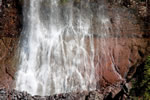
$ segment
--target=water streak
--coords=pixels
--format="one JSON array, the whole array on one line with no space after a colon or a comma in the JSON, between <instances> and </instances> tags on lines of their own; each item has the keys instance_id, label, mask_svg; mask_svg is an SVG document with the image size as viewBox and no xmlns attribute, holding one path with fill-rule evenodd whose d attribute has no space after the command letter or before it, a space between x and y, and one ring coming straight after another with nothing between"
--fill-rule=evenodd
<instances>
[{"instance_id":1,"label":"water streak","mask_svg":"<svg viewBox=\"0 0 150 100\"><path fill-rule=\"evenodd\" d=\"M107 25L109 23L109 19L105 16L103 11L104 5L99 6L96 12L97 17L95 18L95 14L92 9L92 4L90 5L89 1L85 0L78 2L75 0L68 0L65 2L61 2L61 0L24 0L24 27L22 32L23 36L23 41L21 42L20 57L17 75L16 80L16 89L22 91L26 91L34 95L47 95L51 94L68 92L88 90L96 90L96 79L95 75L96 75L95 71L96 67L95 58L95 52L99 49L95 49L94 34L101 35L103 37L107 36L109 32ZM94 33L94 27L93 23L95 19L102 24L98 31ZM101 41L102 47L103 50L105 46L105 41Z\"/></svg>"}]
</instances>

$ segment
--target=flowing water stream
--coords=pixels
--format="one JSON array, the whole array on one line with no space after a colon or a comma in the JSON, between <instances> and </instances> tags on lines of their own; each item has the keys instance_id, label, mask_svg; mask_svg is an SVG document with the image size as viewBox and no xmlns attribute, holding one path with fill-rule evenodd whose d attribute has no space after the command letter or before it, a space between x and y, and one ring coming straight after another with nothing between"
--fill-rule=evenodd
<instances>
[{"instance_id":1,"label":"flowing water stream","mask_svg":"<svg viewBox=\"0 0 150 100\"><path fill-rule=\"evenodd\" d=\"M109 20L105 15L104 12L104 5L97 5L95 10L93 10L96 5L88 0L29 0L24 0L24 24L22 32L22 35L19 52L19 58L20 56L18 67L18 71L16 75L16 90L22 91L26 91L34 95L47 95L60 93L73 92L87 90L96 90L96 75L95 71L96 67L95 58L95 52L99 49L95 49L95 39L94 41L95 36L106 37L109 33L107 25L110 23ZM99 43L101 43L101 49L105 51L103 47L105 46L105 39ZM94 27L95 19L97 23L102 24L96 30L95 25Z\"/></svg>"}]
</instances>

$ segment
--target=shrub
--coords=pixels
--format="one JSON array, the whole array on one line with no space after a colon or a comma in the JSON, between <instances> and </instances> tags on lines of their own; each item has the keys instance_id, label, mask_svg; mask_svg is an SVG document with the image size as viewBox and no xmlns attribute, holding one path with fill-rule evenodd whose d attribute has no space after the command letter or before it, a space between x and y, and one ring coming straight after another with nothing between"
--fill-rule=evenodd
<instances>
[{"instance_id":1,"label":"shrub","mask_svg":"<svg viewBox=\"0 0 150 100\"><path fill-rule=\"evenodd\" d=\"M130 92L130 96L131 94L132 98L136 99L138 98L142 98L142 100L150 100L150 55L145 62L143 68L137 70L137 72L138 72L136 76L132 81L132 88Z\"/></svg>"}]
</instances>

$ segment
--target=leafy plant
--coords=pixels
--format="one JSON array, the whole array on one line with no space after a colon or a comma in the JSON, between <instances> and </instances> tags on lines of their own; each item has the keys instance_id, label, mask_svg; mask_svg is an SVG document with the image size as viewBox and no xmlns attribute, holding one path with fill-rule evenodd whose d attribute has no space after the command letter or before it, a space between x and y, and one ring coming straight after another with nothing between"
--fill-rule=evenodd
<instances>
[{"instance_id":1,"label":"leafy plant","mask_svg":"<svg viewBox=\"0 0 150 100\"><path fill-rule=\"evenodd\" d=\"M142 99L143 100L150 100L150 55L145 62L143 66L143 68L137 70L137 74L135 78L135 79L132 80L132 88L130 93L134 99L135 100L138 98L143 98ZM141 100L139 99L138 99L139 100Z\"/></svg>"},{"instance_id":2,"label":"leafy plant","mask_svg":"<svg viewBox=\"0 0 150 100\"><path fill-rule=\"evenodd\" d=\"M144 77L141 83L141 87L143 87L144 91L143 95L146 100L150 99L150 56L149 56L146 61L145 63L144 70Z\"/></svg>"}]
</instances>

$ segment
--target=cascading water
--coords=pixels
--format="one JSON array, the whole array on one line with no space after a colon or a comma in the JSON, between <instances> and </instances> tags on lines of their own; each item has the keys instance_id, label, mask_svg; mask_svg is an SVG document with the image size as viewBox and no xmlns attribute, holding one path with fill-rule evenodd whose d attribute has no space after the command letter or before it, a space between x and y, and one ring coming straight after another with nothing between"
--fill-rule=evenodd
<instances>
[{"instance_id":1,"label":"cascading water","mask_svg":"<svg viewBox=\"0 0 150 100\"><path fill-rule=\"evenodd\" d=\"M0 14L2 11L2 7L1 9L2 5L2 0L0 0Z\"/></svg>"},{"instance_id":2,"label":"cascading water","mask_svg":"<svg viewBox=\"0 0 150 100\"><path fill-rule=\"evenodd\" d=\"M16 77L16 89L20 91L26 91L34 95L47 95L59 93L88 90L96 90L96 79L95 74L96 76L95 70L97 66L95 62L95 56L97 49L95 49L95 44L94 40L95 34L98 36L105 37L108 33L107 23L109 23L108 17L104 16L103 7L99 5L96 12L96 19L92 9L91 9L93 5L87 0L80 0L82 1L74 0L24 0L24 25L22 33L23 35L23 42L21 42L20 56L19 67ZM98 22L102 24L98 32L93 31L94 26L93 24L95 18ZM100 42L105 46L104 41Z\"/></svg>"}]
</instances>

